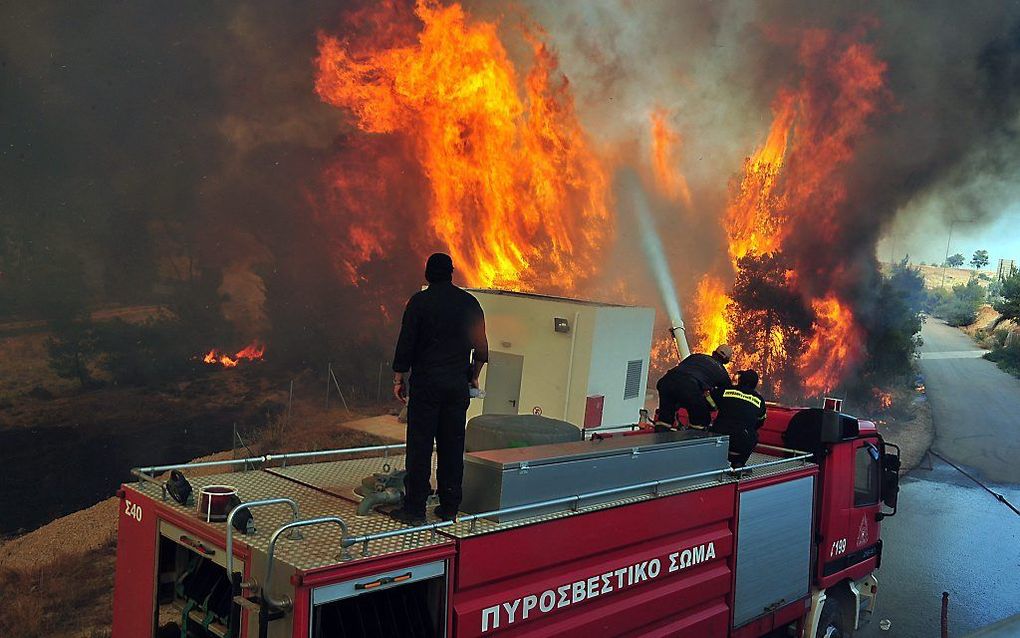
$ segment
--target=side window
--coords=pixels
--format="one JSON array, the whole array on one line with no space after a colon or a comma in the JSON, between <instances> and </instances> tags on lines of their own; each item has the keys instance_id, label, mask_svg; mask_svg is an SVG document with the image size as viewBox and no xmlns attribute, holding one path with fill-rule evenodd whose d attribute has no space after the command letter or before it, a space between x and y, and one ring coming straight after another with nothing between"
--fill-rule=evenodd
<instances>
[{"instance_id":1,"label":"side window","mask_svg":"<svg viewBox=\"0 0 1020 638\"><path fill-rule=\"evenodd\" d=\"M876 446L870 443L866 443L856 449L855 460L854 491L854 507L876 504L879 498L880 470L879 461L880 454Z\"/></svg>"}]
</instances>

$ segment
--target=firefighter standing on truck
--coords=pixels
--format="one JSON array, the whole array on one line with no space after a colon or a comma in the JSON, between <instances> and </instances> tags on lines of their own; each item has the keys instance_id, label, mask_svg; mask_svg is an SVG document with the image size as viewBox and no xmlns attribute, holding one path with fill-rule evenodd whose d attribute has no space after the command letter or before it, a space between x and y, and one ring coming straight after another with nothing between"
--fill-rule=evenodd
<instances>
[{"instance_id":1,"label":"firefighter standing on truck","mask_svg":"<svg viewBox=\"0 0 1020 638\"><path fill-rule=\"evenodd\" d=\"M718 413L711 429L715 433L729 435L729 459L732 467L743 467L758 442L757 430L764 424L766 417L766 408L764 399L756 391L760 376L753 370L739 371L737 385L732 388L718 388L712 392L713 399L718 408Z\"/></svg>"},{"instance_id":2,"label":"firefighter standing on truck","mask_svg":"<svg viewBox=\"0 0 1020 638\"><path fill-rule=\"evenodd\" d=\"M691 354L669 371L655 384L659 395L659 403L655 426L656 431L663 431L676 425L676 413L681 407L687 410L690 426L706 428L710 425L713 406L705 394L716 388L723 388L731 386L731 379L725 367L732 357L733 351L729 345L723 344L717 347L711 355L700 353Z\"/></svg>"},{"instance_id":3,"label":"firefighter standing on truck","mask_svg":"<svg viewBox=\"0 0 1020 638\"><path fill-rule=\"evenodd\" d=\"M437 454L437 482L440 503L434 513L445 521L454 519L461 504L466 415L471 387L478 388L478 377L488 357L483 311L475 297L452 284L453 262L447 254L435 253L428 258L425 271L428 287L412 296L407 303L393 361L395 397L407 403L405 498L402 507L389 514L398 521L414 525L424 523L426 502L430 492L431 458L434 441ZM410 370L410 388L406 377Z\"/></svg>"}]
</instances>

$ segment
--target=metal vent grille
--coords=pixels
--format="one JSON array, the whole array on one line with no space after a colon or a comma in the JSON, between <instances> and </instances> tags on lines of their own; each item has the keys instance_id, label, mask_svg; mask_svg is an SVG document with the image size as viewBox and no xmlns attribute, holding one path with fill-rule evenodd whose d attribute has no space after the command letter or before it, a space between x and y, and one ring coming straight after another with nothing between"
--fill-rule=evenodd
<instances>
[{"instance_id":1,"label":"metal vent grille","mask_svg":"<svg viewBox=\"0 0 1020 638\"><path fill-rule=\"evenodd\" d=\"M641 377L643 370L643 360L633 360L628 362L626 376L624 392L624 401L638 397L640 393Z\"/></svg>"}]
</instances>

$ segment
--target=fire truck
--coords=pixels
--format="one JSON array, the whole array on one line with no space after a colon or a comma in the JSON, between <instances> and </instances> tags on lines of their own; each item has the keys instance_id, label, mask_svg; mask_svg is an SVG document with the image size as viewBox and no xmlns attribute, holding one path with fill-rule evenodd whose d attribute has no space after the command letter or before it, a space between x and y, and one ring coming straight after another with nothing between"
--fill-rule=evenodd
<instances>
[{"instance_id":1,"label":"fire truck","mask_svg":"<svg viewBox=\"0 0 1020 638\"><path fill-rule=\"evenodd\" d=\"M368 508L362 487L374 481L379 493L392 489L394 470L403 466L402 444L266 455L239 459L135 468L138 481L121 487L113 629L113 638L184 637L306 638L349 637L673 636L746 638L762 636L850 637L875 611L882 551L881 520L895 513L900 451L881 437L874 424L845 414L831 409L770 406L758 447L744 468L729 467L727 437L696 430L657 433L641 428L582 427L576 441L478 450L465 455L464 502L456 520L430 519L410 528ZM602 403L585 399L586 411ZM554 420L536 413L521 418Z\"/></svg>"}]
</instances>

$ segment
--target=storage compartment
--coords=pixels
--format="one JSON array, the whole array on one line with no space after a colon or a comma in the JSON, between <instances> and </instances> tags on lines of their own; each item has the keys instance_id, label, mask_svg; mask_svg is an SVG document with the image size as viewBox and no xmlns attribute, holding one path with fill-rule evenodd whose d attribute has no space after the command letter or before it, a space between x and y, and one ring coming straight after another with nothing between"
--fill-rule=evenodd
<instances>
[{"instance_id":1,"label":"storage compartment","mask_svg":"<svg viewBox=\"0 0 1020 638\"><path fill-rule=\"evenodd\" d=\"M221 564L223 552L190 536L172 525L164 523L160 526L157 591L159 636L170 635L192 638L208 638L229 636L232 594L225 567Z\"/></svg>"},{"instance_id":2,"label":"storage compartment","mask_svg":"<svg viewBox=\"0 0 1020 638\"><path fill-rule=\"evenodd\" d=\"M738 508L737 553L733 625L738 628L754 619L807 596L809 592L814 493L814 475L740 492Z\"/></svg>"},{"instance_id":3,"label":"storage compartment","mask_svg":"<svg viewBox=\"0 0 1020 638\"><path fill-rule=\"evenodd\" d=\"M615 438L468 453L465 458L462 511L475 514L582 494L625 487L632 485L729 469L727 437L700 432L688 431ZM569 509L576 503L570 502L493 517L498 523ZM576 504L581 507L654 492L654 486L587 498ZM673 481L662 489L675 489L687 483L705 482L706 475L687 481Z\"/></svg>"},{"instance_id":4,"label":"storage compartment","mask_svg":"<svg viewBox=\"0 0 1020 638\"><path fill-rule=\"evenodd\" d=\"M319 588L313 591L312 638L435 638L445 635L447 581L445 575L445 563L441 561Z\"/></svg>"}]
</instances>

